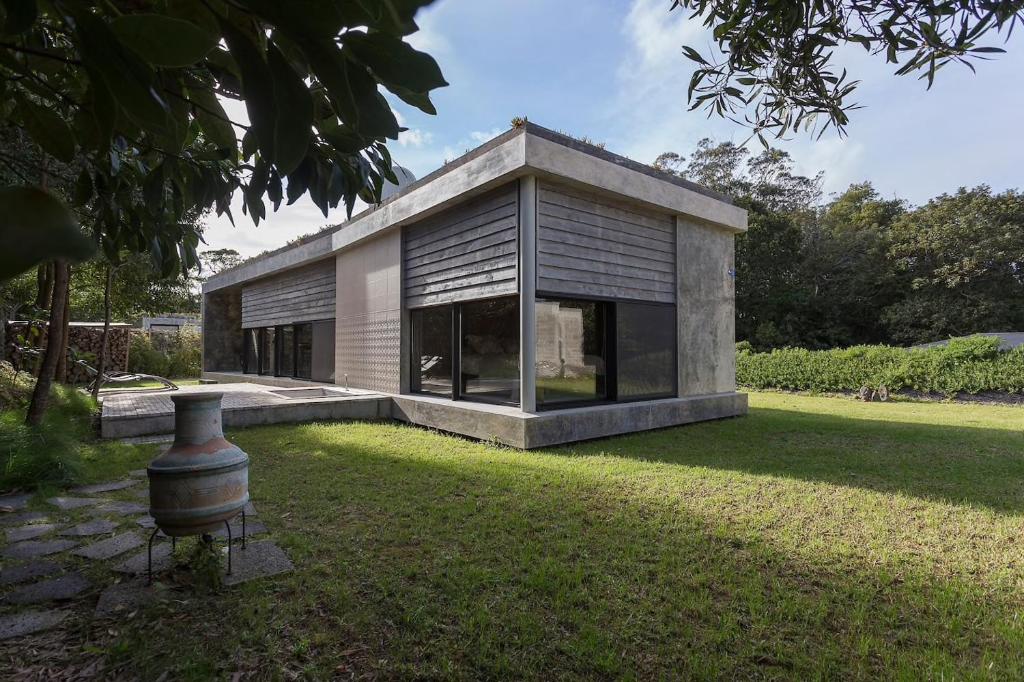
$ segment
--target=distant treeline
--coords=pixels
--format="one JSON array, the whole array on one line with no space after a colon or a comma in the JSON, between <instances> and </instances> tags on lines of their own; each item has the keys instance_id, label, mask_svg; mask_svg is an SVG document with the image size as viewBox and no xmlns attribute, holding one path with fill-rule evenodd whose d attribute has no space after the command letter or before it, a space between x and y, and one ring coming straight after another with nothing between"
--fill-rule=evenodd
<instances>
[{"instance_id":1,"label":"distant treeline","mask_svg":"<svg viewBox=\"0 0 1024 682\"><path fill-rule=\"evenodd\" d=\"M956 190L914 208L900 198L882 198L870 183L855 184L829 201L823 201L820 189L823 173L811 178L794 174L788 154L772 149L754 156L740 146L703 140L688 159L672 153L662 154L654 165L733 196L749 211L749 231L736 240L737 340L746 340L757 350L785 347L819 349L868 344L910 345L980 332L1024 330L1024 194L1014 189L994 194L988 186Z\"/></svg>"}]
</instances>

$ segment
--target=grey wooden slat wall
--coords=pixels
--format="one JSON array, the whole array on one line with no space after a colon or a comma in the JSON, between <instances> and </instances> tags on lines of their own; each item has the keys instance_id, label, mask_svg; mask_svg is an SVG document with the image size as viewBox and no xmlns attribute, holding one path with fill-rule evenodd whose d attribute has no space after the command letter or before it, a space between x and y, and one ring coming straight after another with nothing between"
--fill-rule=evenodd
<instances>
[{"instance_id":1,"label":"grey wooden slat wall","mask_svg":"<svg viewBox=\"0 0 1024 682\"><path fill-rule=\"evenodd\" d=\"M336 303L336 268L334 258L243 285L242 291L242 328L248 328L334 318Z\"/></svg>"},{"instance_id":2,"label":"grey wooden slat wall","mask_svg":"<svg viewBox=\"0 0 1024 682\"><path fill-rule=\"evenodd\" d=\"M674 304L676 297L676 235L673 217L574 189L542 182L538 191L537 291L566 295L586 295Z\"/></svg>"},{"instance_id":3,"label":"grey wooden slat wall","mask_svg":"<svg viewBox=\"0 0 1024 682\"><path fill-rule=\"evenodd\" d=\"M515 294L518 288L517 273L517 182L500 187L404 229L403 283L407 307L419 307L505 294Z\"/></svg>"}]
</instances>

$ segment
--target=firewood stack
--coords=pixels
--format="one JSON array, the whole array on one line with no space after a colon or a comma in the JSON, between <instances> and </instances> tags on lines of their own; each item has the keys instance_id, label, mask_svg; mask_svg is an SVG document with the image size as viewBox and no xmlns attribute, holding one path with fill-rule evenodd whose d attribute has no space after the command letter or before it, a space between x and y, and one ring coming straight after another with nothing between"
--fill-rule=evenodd
<instances>
[{"instance_id":1,"label":"firewood stack","mask_svg":"<svg viewBox=\"0 0 1024 682\"><path fill-rule=\"evenodd\" d=\"M86 369L73 362L75 358L83 360L92 367L96 368L101 348L103 323L72 323L69 329L69 348L72 352L68 364L68 376L56 378L64 383L81 384L91 382L92 376ZM43 349L47 346L47 322L12 321L7 323L6 334L7 344L5 358L21 371L35 372L37 361L34 357L24 357L19 347L34 347ZM107 371L127 371L131 327L126 324L112 324L109 331Z\"/></svg>"}]
</instances>

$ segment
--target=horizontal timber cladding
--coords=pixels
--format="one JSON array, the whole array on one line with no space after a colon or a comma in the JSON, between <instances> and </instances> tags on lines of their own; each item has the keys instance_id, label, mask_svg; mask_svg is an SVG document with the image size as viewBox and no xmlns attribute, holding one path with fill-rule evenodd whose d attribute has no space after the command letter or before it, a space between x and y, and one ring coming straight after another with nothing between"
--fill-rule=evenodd
<instances>
[{"instance_id":1,"label":"horizontal timber cladding","mask_svg":"<svg viewBox=\"0 0 1024 682\"><path fill-rule=\"evenodd\" d=\"M676 301L676 234L674 217L637 207L611 198L547 183L540 183L538 192L537 291L549 293L594 296L667 303Z\"/></svg>"},{"instance_id":2,"label":"horizontal timber cladding","mask_svg":"<svg viewBox=\"0 0 1024 682\"><path fill-rule=\"evenodd\" d=\"M266 326L295 322L334 318L336 302L336 270L334 258L242 285L242 328Z\"/></svg>"},{"instance_id":3,"label":"horizontal timber cladding","mask_svg":"<svg viewBox=\"0 0 1024 682\"><path fill-rule=\"evenodd\" d=\"M403 284L408 308L515 293L517 289L517 212L518 198L517 183L513 182L488 192L410 226L404 230Z\"/></svg>"}]
</instances>

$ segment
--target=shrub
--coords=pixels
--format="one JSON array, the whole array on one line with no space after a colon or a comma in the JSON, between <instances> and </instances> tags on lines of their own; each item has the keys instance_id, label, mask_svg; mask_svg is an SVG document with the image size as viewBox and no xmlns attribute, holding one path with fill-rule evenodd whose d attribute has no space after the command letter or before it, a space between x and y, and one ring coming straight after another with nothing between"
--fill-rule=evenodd
<instances>
[{"instance_id":1,"label":"shrub","mask_svg":"<svg viewBox=\"0 0 1024 682\"><path fill-rule=\"evenodd\" d=\"M821 391L855 391L864 386L875 388L884 384L891 391L906 389L952 396L961 393L997 392L1024 393L1024 346L1005 352L998 351L998 340L988 337L971 337L951 341L948 345L924 349L907 349L885 346L857 346L845 349L814 351L796 348L777 349L766 353L737 352L737 383L755 388Z\"/></svg>"},{"instance_id":2,"label":"shrub","mask_svg":"<svg viewBox=\"0 0 1024 682\"><path fill-rule=\"evenodd\" d=\"M129 371L155 375L170 378L179 378L198 377L201 373L201 334L195 327L187 326L172 334L160 334L136 333L132 337L129 353Z\"/></svg>"},{"instance_id":3,"label":"shrub","mask_svg":"<svg viewBox=\"0 0 1024 682\"><path fill-rule=\"evenodd\" d=\"M57 385L54 389L51 405L38 428L24 425L24 409L10 409L0 412L0 489L19 488L28 489L50 485L67 485L77 481L81 473L81 444L92 436L92 421L96 406L90 397L70 387Z\"/></svg>"},{"instance_id":4,"label":"shrub","mask_svg":"<svg viewBox=\"0 0 1024 682\"><path fill-rule=\"evenodd\" d=\"M26 405L30 398L34 385L34 380L29 373L15 370L11 363L0 360L0 410L13 409Z\"/></svg>"}]
</instances>

